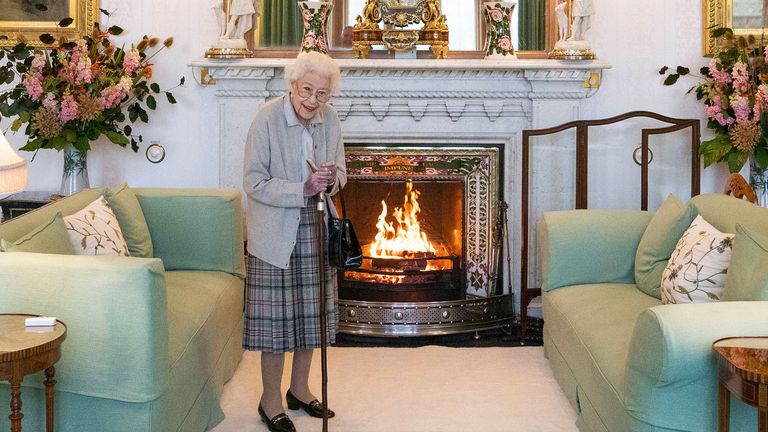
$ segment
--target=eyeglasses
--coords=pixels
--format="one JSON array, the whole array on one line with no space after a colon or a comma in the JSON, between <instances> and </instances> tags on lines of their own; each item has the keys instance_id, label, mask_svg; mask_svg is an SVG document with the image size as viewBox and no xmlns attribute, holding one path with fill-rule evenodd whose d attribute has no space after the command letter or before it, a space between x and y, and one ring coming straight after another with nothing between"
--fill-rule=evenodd
<instances>
[{"instance_id":1,"label":"eyeglasses","mask_svg":"<svg viewBox=\"0 0 768 432\"><path fill-rule=\"evenodd\" d=\"M325 103L329 101L331 95L329 91L325 90L315 90L314 92L308 87L303 87L298 90L298 96L304 100L310 99L314 95L316 99L319 103Z\"/></svg>"}]
</instances>

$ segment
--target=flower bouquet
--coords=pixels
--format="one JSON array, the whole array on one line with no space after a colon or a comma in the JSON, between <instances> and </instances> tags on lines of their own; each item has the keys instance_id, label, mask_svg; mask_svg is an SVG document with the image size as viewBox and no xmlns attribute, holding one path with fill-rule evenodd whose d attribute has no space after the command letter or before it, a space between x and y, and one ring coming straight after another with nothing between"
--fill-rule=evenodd
<instances>
[{"instance_id":1,"label":"flower bouquet","mask_svg":"<svg viewBox=\"0 0 768 432\"><path fill-rule=\"evenodd\" d=\"M706 167L718 162L726 162L731 173L738 173L749 159L752 169L763 173L768 167L768 62L768 51L762 42L758 42L753 36L745 37L736 37L731 29L721 28L713 30L713 36L723 40L722 50L715 54L706 67L701 68L699 79L702 81L688 92L695 91L697 99L703 102L708 119L707 126L715 132L713 139L701 143L700 152ZM674 85L681 76L690 75L690 70L682 66L672 69L665 66L658 72L662 75L667 75L663 84Z\"/></svg>"},{"instance_id":2,"label":"flower bouquet","mask_svg":"<svg viewBox=\"0 0 768 432\"><path fill-rule=\"evenodd\" d=\"M170 90L162 91L157 83L151 82L153 67L152 59L165 48L170 48L174 40L170 37L161 42L159 38L144 36L136 45L118 47L108 38L112 35L120 35L124 30L117 26L111 26L104 30L95 22L92 33L74 41L57 40L48 33L39 37L48 48L35 50L23 41L12 47L0 50L0 84L17 84L0 95L0 117L16 117L10 128L15 132L22 128L29 140L20 150L35 151L42 149L61 150L70 145L83 154L90 149L90 143L103 135L111 142L123 147L129 144L134 151L138 151L141 135L135 135L130 124L137 121L148 122L148 110L156 110L157 104L156 95L163 94L170 104L177 102ZM63 27L68 26L72 19L66 18L58 24ZM184 84L183 78L175 88Z\"/></svg>"}]
</instances>

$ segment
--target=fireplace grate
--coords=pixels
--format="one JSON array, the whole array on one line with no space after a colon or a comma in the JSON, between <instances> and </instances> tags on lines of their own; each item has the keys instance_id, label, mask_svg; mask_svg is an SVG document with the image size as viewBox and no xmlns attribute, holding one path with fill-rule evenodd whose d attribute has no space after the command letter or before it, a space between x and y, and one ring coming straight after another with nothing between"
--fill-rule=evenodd
<instances>
[{"instance_id":1,"label":"fireplace grate","mask_svg":"<svg viewBox=\"0 0 768 432\"><path fill-rule=\"evenodd\" d=\"M404 336L439 335L485 330L512 323L514 315L513 295L507 295L482 298L474 298L452 301L402 303L339 300L339 331L344 333L373 336L393 337Z\"/></svg>"}]
</instances>

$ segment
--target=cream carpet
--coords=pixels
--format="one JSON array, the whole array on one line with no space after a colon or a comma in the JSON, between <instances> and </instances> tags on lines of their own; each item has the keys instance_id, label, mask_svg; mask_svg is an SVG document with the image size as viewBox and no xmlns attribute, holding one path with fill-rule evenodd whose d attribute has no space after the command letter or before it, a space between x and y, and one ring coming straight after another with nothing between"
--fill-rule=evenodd
<instances>
[{"instance_id":1,"label":"cream carpet","mask_svg":"<svg viewBox=\"0 0 768 432\"><path fill-rule=\"evenodd\" d=\"M328 405L338 414L328 421L330 432L577 432L574 411L560 391L540 347L486 348L455 348L429 346L416 348L329 348L328 353L329 375ZM225 386L221 401L227 418L215 428L214 432L259 432L269 430L259 419L257 408L261 390L259 353L246 352L233 378ZM287 411L299 432L322 431L322 420L313 418L301 411ZM317 349L313 365L313 391L320 397L320 357ZM290 370L290 353L286 358L283 388L287 390Z\"/></svg>"}]
</instances>

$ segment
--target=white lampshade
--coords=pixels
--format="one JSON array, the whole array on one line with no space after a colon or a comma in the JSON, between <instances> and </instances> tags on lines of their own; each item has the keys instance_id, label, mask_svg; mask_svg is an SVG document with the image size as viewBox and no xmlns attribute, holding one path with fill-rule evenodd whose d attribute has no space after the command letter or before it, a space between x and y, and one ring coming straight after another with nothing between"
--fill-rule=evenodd
<instances>
[{"instance_id":1,"label":"white lampshade","mask_svg":"<svg viewBox=\"0 0 768 432\"><path fill-rule=\"evenodd\" d=\"M2 133L0 133L0 194L5 194L14 193L24 189L28 185L27 161L18 155L12 148Z\"/></svg>"}]
</instances>

